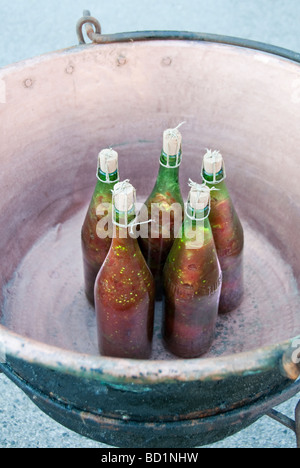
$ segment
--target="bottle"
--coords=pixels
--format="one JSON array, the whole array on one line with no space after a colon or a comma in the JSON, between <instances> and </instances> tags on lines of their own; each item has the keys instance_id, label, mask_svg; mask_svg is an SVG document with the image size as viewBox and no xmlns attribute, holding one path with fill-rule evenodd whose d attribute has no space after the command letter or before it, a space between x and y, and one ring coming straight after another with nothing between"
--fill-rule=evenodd
<instances>
[{"instance_id":1,"label":"bottle","mask_svg":"<svg viewBox=\"0 0 300 468\"><path fill-rule=\"evenodd\" d=\"M164 283L165 295L163 311L163 329L162 333L165 346L170 352L179 357L186 359L200 357L208 351L214 339L222 281L222 275L211 228L209 220L210 202L210 189L204 185L199 185L190 181L191 189L186 207L186 215L180 235L175 240L164 269Z\"/></svg>"},{"instance_id":2,"label":"bottle","mask_svg":"<svg viewBox=\"0 0 300 468\"><path fill-rule=\"evenodd\" d=\"M140 238L140 247L155 280L156 292L156 300L161 300L163 295L163 270L166 260L174 241L174 236L181 226L183 218L184 206L179 181L179 171L182 159L182 136L177 127L176 129L169 129L164 132L163 137L163 149L160 158L160 167L157 179L152 192L145 203L148 213L148 219L152 218L153 222L149 225L148 236L144 238Z\"/></svg>"},{"instance_id":3,"label":"bottle","mask_svg":"<svg viewBox=\"0 0 300 468\"><path fill-rule=\"evenodd\" d=\"M135 359L148 359L151 354L152 347L154 312L155 296L155 289L154 280L139 247L136 234L132 235L132 229L136 216L135 211L136 193L134 188L127 180L114 186L113 199L113 222L115 231L109 252L98 274L95 285L95 299L99 348L100 353L105 356Z\"/></svg>"},{"instance_id":4,"label":"bottle","mask_svg":"<svg viewBox=\"0 0 300 468\"><path fill-rule=\"evenodd\" d=\"M211 206L210 221L218 255L223 275L223 283L220 301L219 312L222 314L231 312L241 304L244 292L243 269L244 234L242 225L234 206L225 182L226 176L225 166L223 158L219 151L215 151L207 150L203 160L202 176L207 186L210 187L214 186L218 189L213 192L211 200Z\"/></svg>"},{"instance_id":5,"label":"bottle","mask_svg":"<svg viewBox=\"0 0 300 468\"><path fill-rule=\"evenodd\" d=\"M90 303L94 305L94 286L97 275L108 253L111 243L111 236L109 232L104 232L99 223L104 216L111 216L112 190L119 179L118 164L118 153L111 149L105 149L100 152L98 158L97 177L98 179L91 202L88 209L81 232L81 239L84 271L85 291L87 297Z\"/></svg>"}]
</instances>

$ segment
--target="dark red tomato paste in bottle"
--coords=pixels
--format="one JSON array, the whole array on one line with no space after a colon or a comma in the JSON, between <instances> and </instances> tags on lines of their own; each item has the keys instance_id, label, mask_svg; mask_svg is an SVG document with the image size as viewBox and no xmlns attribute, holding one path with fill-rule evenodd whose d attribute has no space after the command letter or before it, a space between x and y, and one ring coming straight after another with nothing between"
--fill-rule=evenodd
<instances>
[{"instance_id":1,"label":"dark red tomato paste in bottle","mask_svg":"<svg viewBox=\"0 0 300 468\"><path fill-rule=\"evenodd\" d=\"M127 180L116 185L113 194L113 221L115 229L110 249L97 277L95 287L95 300L98 332L99 350L102 355L113 357L136 359L150 359L152 348L155 295L154 280L139 247L138 243L129 226L134 223L136 217L135 210L135 190Z\"/></svg>"},{"instance_id":2,"label":"dark red tomato paste in bottle","mask_svg":"<svg viewBox=\"0 0 300 468\"><path fill-rule=\"evenodd\" d=\"M211 196L211 203L210 222L223 275L223 283L220 301L219 312L222 314L231 312L239 306L243 300L244 290L243 260L244 242L244 235L243 228L229 193L225 180L226 176L225 167L222 155L217 151L208 151L204 157L202 175L205 182L209 188L214 186L217 190L212 191Z\"/></svg>"},{"instance_id":3,"label":"dark red tomato paste in bottle","mask_svg":"<svg viewBox=\"0 0 300 468\"><path fill-rule=\"evenodd\" d=\"M186 209L186 217L182 226L181 235L175 240L164 269L164 288L165 292L163 326L163 337L166 348L175 355L184 358L195 358L207 353L214 339L222 281L222 275L208 216L210 207L209 206L210 190L204 185L191 184L192 187Z\"/></svg>"},{"instance_id":4,"label":"dark red tomato paste in bottle","mask_svg":"<svg viewBox=\"0 0 300 468\"><path fill-rule=\"evenodd\" d=\"M96 277L108 253L111 243L111 235L106 231L104 223L101 223L105 216L111 216L112 190L119 179L118 166L118 154L110 149L101 151L98 157L97 182L91 202L88 209L82 229L82 247L85 285L85 292L89 301L94 305L94 287Z\"/></svg>"}]
</instances>

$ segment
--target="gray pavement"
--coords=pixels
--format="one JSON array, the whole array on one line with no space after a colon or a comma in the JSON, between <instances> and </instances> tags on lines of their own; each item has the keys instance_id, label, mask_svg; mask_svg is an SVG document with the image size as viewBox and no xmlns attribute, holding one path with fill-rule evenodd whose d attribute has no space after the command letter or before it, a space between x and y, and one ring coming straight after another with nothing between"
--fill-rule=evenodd
<instances>
[{"instance_id":1,"label":"gray pavement","mask_svg":"<svg viewBox=\"0 0 300 468\"><path fill-rule=\"evenodd\" d=\"M245 38L268 43L300 52L300 37L299 33L300 9L300 0L209 0L117 0L113 1L83 0L15 0L11 2L0 0L0 67L44 53L71 46L76 44L75 24L85 9L90 9L93 15L99 19L104 33L150 29L199 31ZM28 398L4 376L0 374L0 448L7 448L74 448L103 448L107 446L89 440L70 431L56 423L38 410ZM267 417L264 417L251 427L228 439L209 447L224 448L295 448L295 434ZM299 395L280 406L280 410L292 418L296 402L300 399Z\"/></svg>"}]
</instances>

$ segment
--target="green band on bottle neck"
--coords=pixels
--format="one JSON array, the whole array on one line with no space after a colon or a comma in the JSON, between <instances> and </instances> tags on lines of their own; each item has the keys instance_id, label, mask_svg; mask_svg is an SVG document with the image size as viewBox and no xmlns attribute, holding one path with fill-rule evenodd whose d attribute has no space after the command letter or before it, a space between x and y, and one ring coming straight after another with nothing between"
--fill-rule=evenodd
<instances>
[{"instance_id":1,"label":"green band on bottle neck","mask_svg":"<svg viewBox=\"0 0 300 468\"><path fill-rule=\"evenodd\" d=\"M204 180L209 183L214 183L214 184L222 182L225 178L226 177L223 169L220 170L214 177L214 174L210 174L208 173L203 169L202 175Z\"/></svg>"},{"instance_id":2,"label":"green band on bottle neck","mask_svg":"<svg viewBox=\"0 0 300 468\"><path fill-rule=\"evenodd\" d=\"M130 210L126 212L119 212L115 206L113 208L113 223L117 226L125 228L129 227L130 223L132 223L136 218L136 213L135 206L133 206Z\"/></svg>"},{"instance_id":3,"label":"green band on bottle neck","mask_svg":"<svg viewBox=\"0 0 300 468\"><path fill-rule=\"evenodd\" d=\"M180 152L176 155L168 155L163 151L162 151L160 159L160 163L163 167L170 168L177 168L181 165L182 157L182 152L180 149Z\"/></svg>"},{"instance_id":4,"label":"green band on bottle neck","mask_svg":"<svg viewBox=\"0 0 300 468\"><path fill-rule=\"evenodd\" d=\"M187 214L188 218L194 221L202 221L208 218L210 213L210 205L208 205L204 208L206 209L198 210L197 210L191 207L192 206L188 203L187 202L186 212L186 216Z\"/></svg>"},{"instance_id":5,"label":"green band on bottle neck","mask_svg":"<svg viewBox=\"0 0 300 468\"><path fill-rule=\"evenodd\" d=\"M107 183L111 183L118 182L119 180L119 174L118 170L112 173L106 173L102 171L99 169L97 174L97 178L102 182Z\"/></svg>"}]
</instances>

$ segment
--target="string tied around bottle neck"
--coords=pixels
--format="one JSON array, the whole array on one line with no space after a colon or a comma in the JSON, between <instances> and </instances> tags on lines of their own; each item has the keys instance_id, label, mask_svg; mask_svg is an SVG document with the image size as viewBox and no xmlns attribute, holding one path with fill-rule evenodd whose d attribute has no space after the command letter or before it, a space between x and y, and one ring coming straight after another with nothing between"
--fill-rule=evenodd
<instances>
[{"instance_id":1,"label":"string tied around bottle neck","mask_svg":"<svg viewBox=\"0 0 300 468\"><path fill-rule=\"evenodd\" d=\"M194 221L203 221L209 217L211 210L211 202L210 191L219 191L219 189L214 187L209 187L205 184L199 184L189 179L189 184L188 184L191 189L189 195L188 201L186 205L186 214L188 218Z\"/></svg>"},{"instance_id":2,"label":"string tied around bottle neck","mask_svg":"<svg viewBox=\"0 0 300 468\"><path fill-rule=\"evenodd\" d=\"M225 163L222 155L220 151L216 150L206 149L206 153L204 156L202 164L202 176L206 183L218 184L225 180L227 176L226 173ZM205 175L213 178L211 181L206 180Z\"/></svg>"},{"instance_id":3,"label":"string tied around bottle neck","mask_svg":"<svg viewBox=\"0 0 300 468\"><path fill-rule=\"evenodd\" d=\"M124 192L125 192L126 189L132 189L132 190L134 194L134 199L136 199L136 191L132 185L131 186L130 181L131 180L127 179L123 181L122 181L115 185L114 189L111 190L111 191L113 195L114 196L118 195Z\"/></svg>"},{"instance_id":4,"label":"string tied around bottle neck","mask_svg":"<svg viewBox=\"0 0 300 468\"><path fill-rule=\"evenodd\" d=\"M98 180L104 183L109 184L113 182L115 183L119 181L118 155L116 151L115 152L111 146L110 148L102 150L99 154L98 159L97 171L96 176ZM117 179L112 181L109 176L116 173ZM99 176L99 171L105 176L105 180Z\"/></svg>"},{"instance_id":5,"label":"string tied around bottle neck","mask_svg":"<svg viewBox=\"0 0 300 468\"><path fill-rule=\"evenodd\" d=\"M112 221L114 225L125 229L130 228L130 234L133 234L133 228L140 225L148 224L156 221L152 219L142 222L137 221L137 215L130 223L128 219L131 214L135 213L136 197L136 189L130 184L130 180L127 179L115 185L114 189L112 190L113 198L113 216ZM125 221L124 223L119 223L116 218L117 218L117 214L121 213L123 217L124 215Z\"/></svg>"},{"instance_id":6,"label":"string tied around bottle neck","mask_svg":"<svg viewBox=\"0 0 300 468\"><path fill-rule=\"evenodd\" d=\"M220 189L213 186L214 187L209 187L205 184L207 183L199 184L198 183L191 181L193 180L189 179L189 187L193 189L194 188L200 190L201 190L201 187L205 186L210 192L213 191L220 191Z\"/></svg>"},{"instance_id":7,"label":"string tied around bottle neck","mask_svg":"<svg viewBox=\"0 0 300 468\"><path fill-rule=\"evenodd\" d=\"M132 222L125 224L118 223L114 218L113 220L113 224L118 227L125 228L123 229L128 229L129 227L130 231L129 229L130 234L134 234L133 230L134 228L134 227L142 225L149 224L153 222L157 222L153 219L152 219L142 222L135 222L137 218L135 218Z\"/></svg>"}]
</instances>

